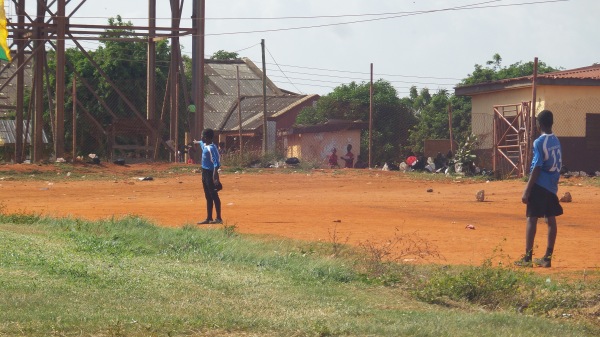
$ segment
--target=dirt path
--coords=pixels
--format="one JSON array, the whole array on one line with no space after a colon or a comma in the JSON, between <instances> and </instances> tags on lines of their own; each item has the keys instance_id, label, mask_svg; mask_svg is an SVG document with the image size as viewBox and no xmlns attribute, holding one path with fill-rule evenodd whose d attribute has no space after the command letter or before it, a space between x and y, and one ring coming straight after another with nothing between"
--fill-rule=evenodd
<instances>
[{"instance_id":1,"label":"dirt path","mask_svg":"<svg viewBox=\"0 0 600 337\"><path fill-rule=\"evenodd\" d=\"M339 240L355 245L364 242L383 243L399 233L416 233L437 247L444 260L434 262L452 264L480 264L486 258L498 255L507 263L519 257L524 248L525 217L520 198L524 182L520 180L492 182L473 182L462 179L434 181L416 180L411 176L396 172L357 170L326 170L313 172L281 173L274 172L252 173L222 173L225 190L220 193L225 224L237 226L238 232L275 235L305 240L332 242L333 231ZM131 176L142 171L140 167L107 167L119 173L114 179L89 181L81 178L86 173L77 173L52 182L36 180L21 181L2 178L3 171L15 168L0 166L0 201L9 212L25 211L57 216L72 216L93 219L130 214L138 214L167 227L194 224L206 216L200 174L186 173L165 174L150 181L141 181ZM560 196L568 190L573 196L573 203L563 203L565 214L558 218L559 230L552 270L542 272L567 272L600 269L600 252L597 248L600 224L600 188L580 185L577 180L564 180L559 189ZM536 243L536 251L540 256L545 249L546 225L540 219ZM475 201L476 191L485 190L486 202ZM466 229L466 225L473 225L475 229Z\"/></svg>"}]
</instances>

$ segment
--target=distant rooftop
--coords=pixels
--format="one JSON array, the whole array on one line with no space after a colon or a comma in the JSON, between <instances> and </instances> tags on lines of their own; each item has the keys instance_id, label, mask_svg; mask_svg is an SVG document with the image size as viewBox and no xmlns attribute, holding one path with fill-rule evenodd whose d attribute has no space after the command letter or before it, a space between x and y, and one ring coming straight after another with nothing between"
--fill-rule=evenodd
<instances>
[{"instance_id":1,"label":"distant rooftop","mask_svg":"<svg viewBox=\"0 0 600 337\"><path fill-rule=\"evenodd\" d=\"M563 70L541 74L538 74L536 83L540 85L553 85L576 86L600 86L600 64L597 63L590 66L567 70ZM496 81L456 87L454 92L458 96L469 96L489 92L511 89L515 89L532 86L533 75L529 75L521 77L505 79Z\"/></svg>"}]
</instances>

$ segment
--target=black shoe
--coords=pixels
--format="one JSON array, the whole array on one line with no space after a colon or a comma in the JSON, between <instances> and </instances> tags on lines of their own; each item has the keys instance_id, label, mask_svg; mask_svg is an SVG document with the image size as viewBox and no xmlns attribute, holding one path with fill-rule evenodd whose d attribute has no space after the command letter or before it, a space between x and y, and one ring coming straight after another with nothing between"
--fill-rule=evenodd
<instances>
[{"instance_id":1,"label":"black shoe","mask_svg":"<svg viewBox=\"0 0 600 337\"><path fill-rule=\"evenodd\" d=\"M531 259L527 259L524 257L514 262L514 265L520 267L532 267L533 265Z\"/></svg>"},{"instance_id":2,"label":"black shoe","mask_svg":"<svg viewBox=\"0 0 600 337\"><path fill-rule=\"evenodd\" d=\"M204 221L198 222L196 223L199 225L205 224L209 224L212 223L213 220L209 219L205 219Z\"/></svg>"},{"instance_id":3,"label":"black shoe","mask_svg":"<svg viewBox=\"0 0 600 337\"><path fill-rule=\"evenodd\" d=\"M218 219L213 220L215 221L210 221L210 224L221 224L223 223L222 219L216 218Z\"/></svg>"},{"instance_id":4,"label":"black shoe","mask_svg":"<svg viewBox=\"0 0 600 337\"><path fill-rule=\"evenodd\" d=\"M545 258L541 258L537 259L534 259L534 264L539 267L547 268L551 267L551 259Z\"/></svg>"}]
</instances>

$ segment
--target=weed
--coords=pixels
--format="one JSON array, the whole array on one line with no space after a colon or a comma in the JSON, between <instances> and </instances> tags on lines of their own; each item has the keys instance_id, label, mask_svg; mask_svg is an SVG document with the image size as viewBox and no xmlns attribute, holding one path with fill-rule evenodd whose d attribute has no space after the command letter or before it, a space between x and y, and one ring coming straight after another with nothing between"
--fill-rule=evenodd
<instances>
[{"instance_id":1,"label":"weed","mask_svg":"<svg viewBox=\"0 0 600 337\"><path fill-rule=\"evenodd\" d=\"M333 253L332 254L333 257L337 257L341 252L343 247L345 247L345 246L349 240L349 235L344 238L343 239L339 237L339 234L337 230L337 224L336 224L333 229L328 229L329 239L332 244Z\"/></svg>"},{"instance_id":2,"label":"weed","mask_svg":"<svg viewBox=\"0 0 600 337\"><path fill-rule=\"evenodd\" d=\"M382 243L372 242L368 240L359 244L360 249L365 253L364 257L366 265L367 271L371 274L378 277L386 273L389 262L405 263L418 260L437 259L443 258L437 249L427 240L419 236L417 232L411 233L401 233L397 227L393 238Z\"/></svg>"},{"instance_id":3,"label":"weed","mask_svg":"<svg viewBox=\"0 0 600 337\"><path fill-rule=\"evenodd\" d=\"M0 222L6 223L21 224L33 224L38 222L42 218L40 214L22 212L16 213L12 213L8 214L5 212L6 206L2 203L0 203Z\"/></svg>"},{"instance_id":4,"label":"weed","mask_svg":"<svg viewBox=\"0 0 600 337\"><path fill-rule=\"evenodd\" d=\"M236 231L237 227L235 224L231 225L229 225L225 224L223 227L223 233L224 233L226 237L232 237L236 236Z\"/></svg>"},{"instance_id":5,"label":"weed","mask_svg":"<svg viewBox=\"0 0 600 337\"><path fill-rule=\"evenodd\" d=\"M444 304L446 298L455 301L465 301L492 308L496 308L502 304L510 304L518 302L517 291L520 284L519 280L520 274L514 270L503 268L494 268L487 262L479 267L468 267L456 273L451 273L444 269L440 270L424 283L423 287L416 292L417 297L427 302L431 303Z\"/></svg>"}]
</instances>

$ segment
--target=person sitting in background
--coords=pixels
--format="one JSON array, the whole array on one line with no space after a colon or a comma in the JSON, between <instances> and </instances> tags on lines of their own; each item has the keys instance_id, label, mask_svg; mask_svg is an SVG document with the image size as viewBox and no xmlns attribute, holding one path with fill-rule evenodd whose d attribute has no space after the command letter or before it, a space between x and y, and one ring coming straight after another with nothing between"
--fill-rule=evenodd
<instances>
[{"instance_id":1,"label":"person sitting in background","mask_svg":"<svg viewBox=\"0 0 600 337\"><path fill-rule=\"evenodd\" d=\"M438 152L434 160L434 163L436 170L440 169L446 166L446 161L441 153L442 152Z\"/></svg>"},{"instance_id":2,"label":"person sitting in background","mask_svg":"<svg viewBox=\"0 0 600 337\"><path fill-rule=\"evenodd\" d=\"M421 171L425 169L425 167L427 164L427 159L422 155L420 155L417 160L412 166L413 170Z\"/></svg>"},{"instance_id":3,"label":"person sitting in background","mask_svg":"<svg viewBox=\"0 0 600 337\"><path fill-rule=\"evenodd\" d=\"M413 168L413 167L417 162L418 160L416 156L412 153L410 153L406 160L407 161L405 161L409 168Z\"/></svg>"},{"instance_id":4,"label":"person sitting in background","mask_svg":"<svg viewBox=\"0 0 600 337\"><path fill-rule=\"evenodd\" d=\"M360 169L364 169L368 167L368 164L362 159L362 155L359 154L357 157L357 160L355 164L354 163L354 168Z\"/></svg>"}]
</instances>

